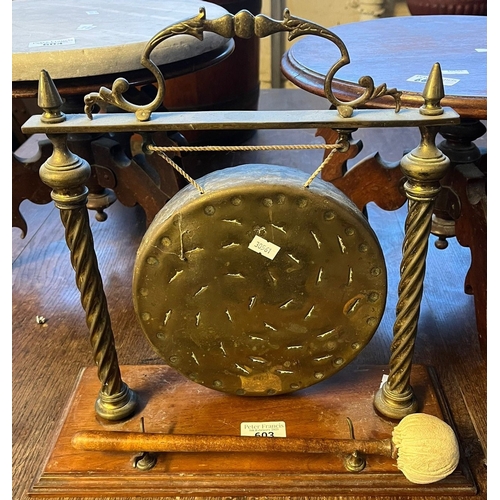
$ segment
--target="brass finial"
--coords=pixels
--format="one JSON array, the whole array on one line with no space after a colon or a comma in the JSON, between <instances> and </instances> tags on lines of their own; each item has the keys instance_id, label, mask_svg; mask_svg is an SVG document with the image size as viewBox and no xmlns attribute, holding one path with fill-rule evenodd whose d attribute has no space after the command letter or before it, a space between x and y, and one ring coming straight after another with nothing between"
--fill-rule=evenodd
<instances>
[{"instance_id":1,"label":"brass finial","mask_svg":"<svg viewBox=\"0 0 500 500\"><path fill-rule=\"evenodd\" d=\"M443 113L440 103L441 99L445 96L441 68L439 63L435 63L430 73L422 95L424 99L424 105L421 106L419 110L421 114L426 115L433 115L431 116L439 115Z\"/></svg>"},{"instance_id":2,"label":"brass finial","mask_svg":"<svg viewBox=\"0 0 500 500\"><path fill-rule=\"evenodd\" d=\"M63 101L52 79L46 70L42 70L40 76L38 98L38 105L43 111L41 121L45 123L58 123L65 120L65 116L61 109Z\"/></svg>"}]
</instances>

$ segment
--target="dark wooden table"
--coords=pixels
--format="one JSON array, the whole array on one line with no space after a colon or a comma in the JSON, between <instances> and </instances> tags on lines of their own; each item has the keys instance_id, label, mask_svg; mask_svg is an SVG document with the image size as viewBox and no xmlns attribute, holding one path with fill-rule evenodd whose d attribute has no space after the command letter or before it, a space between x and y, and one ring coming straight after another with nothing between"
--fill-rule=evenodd
<instances>
[{"instance_id":1,"label":"dark wooden table","mask_svg":"<svg viewBox=\"0 0 500 500\"><path fill-rule=\"evenodd\" d=\"M51 0L40 5L36 0L22 0L13 5L12 87L13 135L13 151L26 140L20 129L29 116L39 112L35 101L38 91L38 79L42 69L48 71L64 101L63 111L67 113L83 113L84 96L103 87L110 89L117 78L122 76L130 83L130 89L124 96L132 102L142 104L152 101L156 92L154 75L141 65L140 58L146 43L159 31L171 25L196 16L201 6L206 8L208 17L216 18L228 12L222 7L198 0L168 4L154 0L144 7L131 0L107 2L106 6L95 0L87 0L78 5L62 9L57 0ZM211 33L201 42L193 37L188 37L181 43L168 40L153 51L152 59L158 66L166 80L188 75L226 60L234 50L234 41ZM101 175L94 167L89 184L89 208L95 210L97 219L106 219L105 211L119 196L126 205L139 204L154 213L158 207L152 207L147 196L148 182L163 193L163 204L180 186L176 175L170 175L161 186L156 178L144 180L143 191L123 177L119 168ZM46 147L36 160L13 156L13 192L12 225L27 233L27 224L18 207L25 199L42 205L51 202L50 189L39 180L38 169L51 153L51 147ZM93 147L99 136L70 136L73 150L92 165L96 164ZM119 141L128 156L132 156L128 137L121 137ZM144 174L144 168L134 164L138 177ZM103 186L103 176L113 179Z\"/></svg>"},{"instance_id":2,"label":"dark wooden table","mask_svg":"<svg viewBox=\"0 0 500 500\"><path fill-rule=\"evenodd\" d=\"M366 75L373 77L376 86L385 82L388 88L396 88L402 92L402 107L419 107L424 103L421 95L428 75L433 65L439 61L443 74L445 96L441 105L453 107L461 115L461 124L453 127L443 127L440 132L443 140L438 146L450 158L452 165L449 175L444 180L442 193L436 203L433 224L433 233L441 237L436 246L445 249L447 245L446 238L456 236L460 244L471 249L472 263L465 281L465 291L474 295L479 336L486 351L486 153L475 145L475 141L486 133L484 122L487 118L486 39L486 16L468 16L441 15L437 16L408 16L379 19L336 26L330 29L346 43L351 63L339 69L332 83L334 93L338 99L349 101L360 95L362 90L357 80ZM324 39L311 36L297 41L283 56L282 69L286 77L297 86L316 95L324 96L324 78L333 63L340 57L337 47ZM366 107L394 107L394 100L388 96L368 102ZM474 190L474 197L468 195Z\"/></svg>"},{"instance_id":3,"label":"dark wooden table","mask_svg":"<svg viewBox=\"0 0 500 500\"><path fill-rule=\"evenodd\" d=\"M342 39L348 49L351 62L337 72L333 84L336 96L341 99L353 99L359 95L360 87L357 83L359 78L365 75L371 76L377 84L386 83L389 89L394 87L403 92L402 107L419 107L423 102L421 95L426 78L435 62L440 63L445 81L445 96L441 105L453 107L463 118L487 119L486 46L486 16L405 16L385 18L336 26L330 29ZM323 95L324 76L339 55L337 47L326 40L318 37L308 37L297 41L282 58L282 69L286 77L297 86L317 95ZM393 98L382 98L367 105L375 107L393 106Z\"/></svg>"}]
</instances>

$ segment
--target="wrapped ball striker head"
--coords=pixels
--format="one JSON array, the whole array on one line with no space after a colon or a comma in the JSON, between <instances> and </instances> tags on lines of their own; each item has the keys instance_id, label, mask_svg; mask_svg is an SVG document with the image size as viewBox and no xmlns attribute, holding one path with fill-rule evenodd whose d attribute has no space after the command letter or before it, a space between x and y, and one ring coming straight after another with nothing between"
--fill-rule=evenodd
<instances>
[{"instance_id":1,"label":"wrapped ball striker head","mask_svg":"<svg viewBox=\"0 0 500 500\"><path fill-rule=\"evenodd\" d=\"M448 476L456 469L460 458L458 442L453 429L445 422L435 416L421 413L417 413L405 416L394 429L392 439L397 451L397 463L398 467L409 481L418 484L427 484L436 482Z\"/></svg>"}]
</instances>

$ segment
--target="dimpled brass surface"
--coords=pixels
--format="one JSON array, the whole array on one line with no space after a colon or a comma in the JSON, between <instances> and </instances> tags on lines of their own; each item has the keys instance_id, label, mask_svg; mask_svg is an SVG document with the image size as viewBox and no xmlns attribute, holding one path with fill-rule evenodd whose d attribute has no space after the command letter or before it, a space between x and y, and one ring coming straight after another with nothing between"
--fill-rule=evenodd
<instances>
[{"instance_id":1,"label":"dimpled brass surface","mask_svg":"<svg viewBox=\"0 0 500 500\"><path fill-rule=\"evenodd\" d=\"M201 195L191 184L175 195L158 214L146 233L138 251L133 278L134 306L143 330L154 348L167 364L197 383L221 391L246 396L263 396L290 392L310 386L337 372L353 360L372 337L383 315L387 289L385 263L378 241L361 212L336 187L316 178L308 188L303 187L309 176L298 170L270 165L244 165L214 172L198 180L204 191Z\"/></svg>"}]
</instances>

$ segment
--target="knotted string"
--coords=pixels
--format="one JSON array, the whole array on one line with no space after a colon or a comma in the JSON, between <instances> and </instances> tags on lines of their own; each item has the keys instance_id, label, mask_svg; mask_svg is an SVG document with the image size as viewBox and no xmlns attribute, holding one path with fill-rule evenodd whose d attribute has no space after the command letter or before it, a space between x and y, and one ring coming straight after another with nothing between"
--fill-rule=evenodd
<instances>
[{"instance_id":1,"label":"knotted string","mask_svg":"<svg viewBox=\"0 0 500 500\"><path fill-rule=\"evenodd\" d=\"M176 163L165 153L169 152L218 152L241 151L258 151L281 150L330 149L331 151L318 168L313 173L304 184L303 188L308 188L312 182L330 160L335 152L342 147L340 144L312 144L308 145L259 145L217 146L158 146L148 145L147 149L152 152L156 152L160 156L168 163L202 194L204 194L203 188Z\"/></svg>"}]
</instances>

